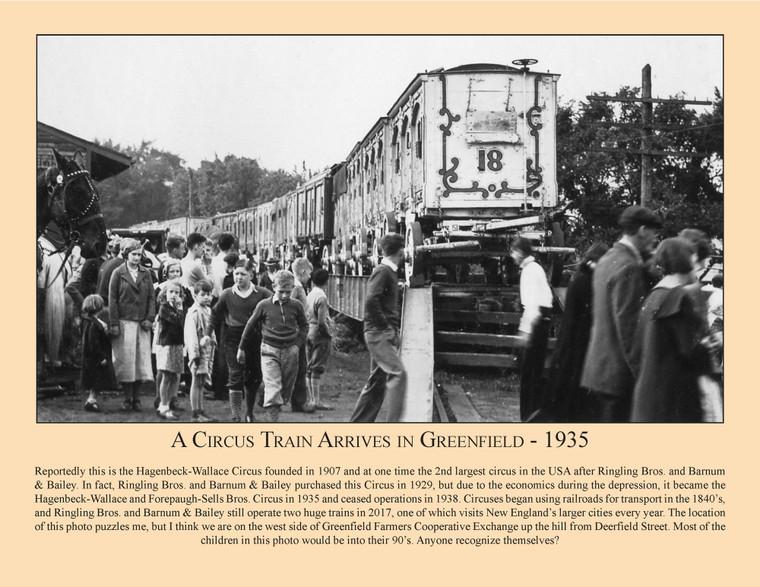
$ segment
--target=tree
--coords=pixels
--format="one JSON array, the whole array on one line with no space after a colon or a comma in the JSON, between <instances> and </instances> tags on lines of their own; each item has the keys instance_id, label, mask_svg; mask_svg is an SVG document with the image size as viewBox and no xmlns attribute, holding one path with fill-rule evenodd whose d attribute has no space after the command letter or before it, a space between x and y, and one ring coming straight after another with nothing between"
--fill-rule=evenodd
<instances>
[{"instance_id":1,"label":"tree","mask_svg":"<svg viewBox=\"0 0 760 587\"><path fill-rule=\"evenodd\" d=\"M132 158L133 164L129 169L100 183L98 187L101 197L101 206L108 226L117 227L124 227L150 219L165 219L170 208L172 184L177 173L181 168L182 160L178 155L154 148L151 142L145 140L137 147L132 146L124 147L114 145L110 140L102 143L104 146L124 152Z\"/></svg>"},{"instance_id":2,"label":"tree","mask_svg":"<svg viewBox=\"0 0 760 587\"><path fill-rule=\"evenodd\" d=\"M640 132L641 112L637 103L624 103L614 106L607 102L590 101L559 106L558 115L558 185L576 222L570 232L576 246L582 247L591 240L613 241L618 232L617 219L623 208L639 201L641 185L641 155L625 151L640 149ZM723 100L716 88L713 109L700 114L685 105L676 103L656 104L653 109L652 149L659 151L679 151L709 154L709 157L653 157L653 207L664 219L663 236L672 236L685 227L698 227L711 236L723 238L722 160L723 156ZM617 95L634 97L639 93L636 88L623 87ZM599 148L611 148L618 152L601 152Z\"/></svg>"},{"instance_id":3,"label":"tree","mask_svg":"<svg viewBox=\"0 0 760 587\"><path fill-rule=\"evenodd\" d=\"M298 184L303 181L303 177L295 172L289 173L281 169L274 171L264 170L263 176L261 182L261 188L255 205L269 201L286 193L296 188Z\"/></svg>"}]
</instances>

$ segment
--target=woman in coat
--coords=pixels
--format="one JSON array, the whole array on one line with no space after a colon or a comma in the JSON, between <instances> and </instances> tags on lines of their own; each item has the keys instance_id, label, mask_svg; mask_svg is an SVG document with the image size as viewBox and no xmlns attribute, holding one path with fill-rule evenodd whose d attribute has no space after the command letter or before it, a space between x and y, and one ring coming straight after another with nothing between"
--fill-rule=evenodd
<instances>
[{"instance_id":1,"label":"woman in coat","mask_svg":"<svg viewBox=\"0 0 760 587\"><path fill-rule=\"evenodd\" d=\"M140 411L139 390L142 381L153 381L153 374L151 364L151 344L150 335L155 314L155 298L152 278L149 270L140 264L142 253L139 242L133 239L125 239L121 245L121 253L127 261L112 272L109 284L109 309L110 331L113 341L113 355L116 378L122 385L125 395L123 411Z\"/></svg>"},{"instance_id":2,"label":"woman in coat","mask_svg":"<svg viewBox=\"0 0 760 587\"><path fill-rule=\"evenodd\" d=\"M662 269L664 276L656 285L645 301L639 320L636 339L635 387L633 393L631 422L699 422L703 420L698 383L698 377L710 370L709 352L702 339L703 319L687 286L696 281L695 264L697 255L694 246L685 238L671 238L663 240L655 254L655 262Z\"/></svg>"}]
</instances>

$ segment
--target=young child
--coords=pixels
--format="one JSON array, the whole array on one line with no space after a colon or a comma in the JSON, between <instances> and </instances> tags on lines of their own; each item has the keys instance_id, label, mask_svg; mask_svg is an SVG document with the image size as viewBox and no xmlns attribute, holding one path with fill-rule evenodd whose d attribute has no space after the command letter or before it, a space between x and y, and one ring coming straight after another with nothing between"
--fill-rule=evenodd
<instances>
[{"instance_id":1,"label":"young child","mask_svg":"<svg viewBox=\"0 0 760 587\"><path fill-rule=\"evenodd\" d=\"M306 311L309 328L306 344L307 362L307 380L309 392L309 404L318 410L328 410L333 409L321 401L321 378L330 355L332 342L331 323L327 297L323 288L328 280L329 274L325 269L319 268L311 276L313 287L307 297Z\"/></svg>"},{"instance_id":2,"label":"young child","mask_svg":"<svg viewBox=\"0 0 760 587\"><path fill-rule=\"evenodd\" d=\"M107 324L96 315L104 309L104 301L101 296L94 294L86 297L82 305L82 352L81 383L82 389L88 391L88 398L84 406L85 411L94 412L99 412L98 392L109 389L113 390L118 388L113 369L111 344L108 334Z\"/></svg>"},{"instance_id":3,"label":"young child","mask_svg":"<svg viewBox=\"0 0 760 587\"><path fill-rule=\"evenodd\" d=\"M264 386L264 405L269 422L277 422L282 405L287 403L293 390L298 370L299 349L304 346L308 330L308 324L303 306L290 298L294 285L294 276L290 271L280 270L274 276L274 296L260 301L245 327L238 349L237 358L240 363L245 362L245 350L256 337L257 329L260 323L262 328L261 365Z\"/></svg>"},{"instance_id":4,"label":"young child","mask_svg":"<svg viewBox=\"0 0 760 587\"><path fill-rule=\"evenodd\" d=\"M247 346L241 346L241 338L248 322L259 303L274 294L269 290L253 285L254 267L249 259L240 259L233 270L234 286L223 290L221 296L212 310L210 327L205 334L210 334L221 326L221 347L227 368L229 399L232 422L241 422L243 397L245 397L245 422L255 422L253 411L257 393L262 380L260 353L260 335L256 332L250 333ZM245 351L243 361L238 361L238 349L242 347Z\"/></svg>"},{"instance_id":5,"label":"young child","mask_svg":"<svg viewBox=\"0 0 760 587\"><path fill-rule=\"evenodd\" d=\"M178 420L171 407L171 400L175 398L178 390L180 376L184 370L183 354L183 348L185 313L183 308L181 287L179 283L171 281L166 281L159 297L160 306L157 317L156 352L156 368L160 376L158 416L166 420Z\"/></svg>"},{"instance_id":6,"label":"young child","mask_svg":"<svg viewBox=\"0 0 760 587\"><path fill-rule=\"evenodd\" d=\"M215 420L206 415L203 409L203 392L204 384L210 382L213 365L213 356L216 339L215 333L211 330L209 336L204 339L204 331L209 325L211 317L210 307L213 293L213 285L204 279L196 283L194 287L194 294L195 302L188 312L185 321L184 338L192 379L190 394L191 407L193 411L192 422L211 422Z\"/></svg>"}]
</instances>

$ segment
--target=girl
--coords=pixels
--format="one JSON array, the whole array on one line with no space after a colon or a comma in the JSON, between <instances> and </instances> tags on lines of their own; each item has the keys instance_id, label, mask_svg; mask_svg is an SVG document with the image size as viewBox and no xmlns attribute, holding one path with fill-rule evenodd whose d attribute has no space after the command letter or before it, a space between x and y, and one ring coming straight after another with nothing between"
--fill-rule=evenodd
<instances>
[{"instance_id":1,"label":"girl","mask_svg":"<svg viewBox=\"0 0 760 587\"><path fill-rule=\"evenodd\" d=\"M245 390L246 422L254 422L253 411L256 394L262 380L260 354L261 334L254 338L246 350L244 365L237 362L237 350L246 324L260 301L272 296L273 292L253 284L254 268L250 259L241 259L235 265L233 272L234 285L230 289L223 290L217 303L213 308L211 323L205 334L210 335L223 321L225 325L222 348L228 369L228 379L229 399L233 422L241 422L242 394Z\"/></svg>"},{"instance_id":2,"label":"girl","mask_svg":"<svg viewBox=\"0 0 760 587\"><path fill-rule=\"evenodd\" d=\"M697 378L710 369L709 350L702 339L704 320L687 287L696 281L695 266L697 254L691 242L683 238L669 238L661 242L655 254L655 261L664 275L645 301L639 320L636 341L636 383L633 394L631 422L700 422L703 418Z\"/></svg>"},{"instance_id":3,"label":"girl","mask_svg":"<svg viewBox=\"0 0 760 587\"><path fill-rule=\"evenodd\" d=\"M116 377L121 384L125 395L123 411L140 411L139 390L142 381L152 381L150 333L155 315L155 303L154 290L150 271L141 265L142 250L136 239L123 239L121 246L121 252L126 262L114 270L109 280L109 311L110 333L113 338L113 358Z\"/></svg>"},{"instance_id":4,"label":"girl","mask_svg":"<svg viewBox=\"0 0 760 587\"><path fill-rule=\"evenodd\" d=\"M94 294L86 297L82 305L82 351L81 388L89 392L88 398L84 406L85 411L99 412L98 395L99 391L118 388L114 375L111 353L111 343L108 336L108 328L106 323L96 315L104 309L104 302L101 296Z\"/></svg>"},{"instance_id":5,"label":"girl","mask_svg":"<svg viewBox=\"0 0 760 587\"><path fill-rule=\"evenodd\" d=\"M179 378L184 369L183 351L185 314L181 297L181 287L178 282L166 281L159 298L160 305L157 318L156 355L156 365L157 371L160 375L160 402L158 408L158 416L167 420L174 420L178 419L171 409L170 402L176 395L179 385Z\"/></svg>"},{"instance_id":6,"label":"girl","mask_svg":"<svg viewBox=\"0 0 760 587\"><path fill-rule=\"evenodd\" d=\"M180 284L181 288L181 297L185 310L191 307L194 302L193 293L187 288L181 285L182 269L180 259L168 258L164 262L161 271L161 283L155 284L156 296L158 297L168 282L175 282Z\"/></svg>"}]
</instances>

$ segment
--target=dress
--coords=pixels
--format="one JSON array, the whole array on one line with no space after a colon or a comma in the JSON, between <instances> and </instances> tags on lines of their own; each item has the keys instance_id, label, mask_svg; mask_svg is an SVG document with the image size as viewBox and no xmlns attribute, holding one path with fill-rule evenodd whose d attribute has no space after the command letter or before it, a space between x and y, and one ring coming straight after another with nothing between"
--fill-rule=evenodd
<instances>
[{"instance_id":1,"label":"dress","mask_svg":"<svg viewBox=\"0 0 760 587\"><path fill-rule=\"evenodd\" d=\"M106 390L114 390L118 388L113 369L111 343L104 323L92 316L84 315L82 322L82 353L81 388L85 390L101 391Z\"/></svg>"},{"instance_id":2,"label":"dress","mask_svg":"<svg viewBox=\"0 0 760 587\"><path fill-rule=\"evenodd\" d=\"M156 366L157 370L180 374L184 372L184 330L185 312L173 307L167 303L163 303L158 313L154 348L156 356Z\"/></svg>"},{"instance_id":3,"label":"dress","mask_svg":"<svg viewBox=\"0 0 760 587\"><path fill-rule=\"evenodd\" d=\"M696 311L693 298L682 285L671 289L656 287L646 300L638 323L635 368L637 376L632 401L631 422L702 422L699 392L697 381L699 375L709 370L709 357L707 351L699 342L703 321Z\"/></svg>"},{"instance_id":4,"label":"dress","mask_svg":"<svg viewBox=\"0 0 760 587\"><path fill-rule=\"evenodd\" d=\"M120 334L113 341L113 356L115 373L118 381L126 383L138 381L153 381L153 372L151 362L151 336L149 330L144 330L141 325L144 322L152 323L155 317L155 300L153 283L149 270L141 266L137 267L137 279L133 278L126 263L116 268L112 273L109 284L109 321L112 326L118 325Z\"/></svg>"}]
</instances>

